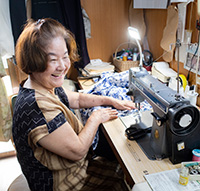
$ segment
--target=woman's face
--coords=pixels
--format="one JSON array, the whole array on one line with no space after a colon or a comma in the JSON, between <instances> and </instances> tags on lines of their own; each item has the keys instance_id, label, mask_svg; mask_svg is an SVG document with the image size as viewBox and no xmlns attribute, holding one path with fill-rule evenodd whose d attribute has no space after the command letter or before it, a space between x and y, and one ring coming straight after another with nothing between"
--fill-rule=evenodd
<instances>
[{"instance_id":1,"label":"woman's face","mask_svg":"<svg viewBox=\"0 0 200 191\"><path fill-rule=\"evenodd\" d=\"M53 89L53 88L62 86L63 82L64 82L64 78L68 71L71 65L68 53L68 49L67 49L65 40L61 36L57 36L59 37L54 38L47 47L48 61L47 65L47 69L43 72L36 72L32 73L32 75L37 82L38 83L39 83L44 87L48 89Z\"/></svg>"}]
</instances>

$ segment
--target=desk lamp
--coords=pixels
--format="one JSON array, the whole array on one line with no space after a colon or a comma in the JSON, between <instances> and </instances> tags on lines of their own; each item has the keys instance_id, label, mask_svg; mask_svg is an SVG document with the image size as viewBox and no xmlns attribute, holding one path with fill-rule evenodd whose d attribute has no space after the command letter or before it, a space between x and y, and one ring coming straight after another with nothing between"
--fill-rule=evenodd
<instances>
[{"instance_id":1,"label":"desk lamp","mask_svg":"<svg viewBox=\"0 0 200 191\"><path fill-rule=\"evenodd\" d=\"M142 58L142 51L141 44L140 46L139 40L141 40L139 32L136 28L130 27L128 27L128 31L130 36L135 39L136 42L139 49L140 58L139 67L141 69L143 65Z\"/></svg>"}]
</instances>

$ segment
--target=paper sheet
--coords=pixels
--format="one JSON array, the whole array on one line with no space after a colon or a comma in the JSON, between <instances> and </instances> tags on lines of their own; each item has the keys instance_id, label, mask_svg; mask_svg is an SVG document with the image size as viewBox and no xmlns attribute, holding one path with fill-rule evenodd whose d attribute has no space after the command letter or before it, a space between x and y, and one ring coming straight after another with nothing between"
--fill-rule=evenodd
<instances>
[{"instance_id":1,"label":"paper sheet","mask_svg":"<svg viewBox=\"0 0 200 191\"><path fill-rule=\"evenodd\" d=\"M174 3L187 2L189 0L172 0L169 2Z\"/></svg>"},{"instance_id":2,"label":"paper sheet","mask_svg":"<svg viewBox=\"0 0 200 191\"><path fill-rule=\"evenodd\" d=\"M146 175L144 176L148 183L151 187L153 191L199 191L200 189L200 185L198 181L189 181L186 187L180 184L179 183L179 173L180 169L174 169L172 170L164 171L157 173Z\"/></svg>"},{"instance_id":3,"label":"paper sheet","mask_svg":"<svg viewBox=\"0 0 200 191\"><path fill-rule=\"evenodd\" d=\"M184 64L184 66L186 62L187 52L188 45L191 43L192 31L186 30L184 30L184 36L183 34L184 38L183 43L181 43L181 46L179 48L179 62L185 63ZM175 53L175 60L178 61L178 51L176 48Z\"/></svg>"},{"instance_id":4,"label":"paper sheet","mask_svg":"<svg viewBox=\"0 0 200 191\"><path fill-rule=\"evenodd\" d=\"M166 9L168 4L168 0L134 0L133 3L133 8L144 9Z\"/></svg>"},{"instance_id":5,"label":"paper sheet","mask_svg":"<svg viewBox=\"0 0 200 191\"><path fill-rule=\"evenodd\" d=\"M178 35L177 35L181 42L185 41L184 40L184 33L185 29L186 15L187 5L191 2L195 1L193 0L187 0L186 3L182 3L178 4L178 11L179 9L178 13L179 13L178 15L179 19L178 23L178 27L177 32L178 30Z\"/></svg>"}]
</instances>

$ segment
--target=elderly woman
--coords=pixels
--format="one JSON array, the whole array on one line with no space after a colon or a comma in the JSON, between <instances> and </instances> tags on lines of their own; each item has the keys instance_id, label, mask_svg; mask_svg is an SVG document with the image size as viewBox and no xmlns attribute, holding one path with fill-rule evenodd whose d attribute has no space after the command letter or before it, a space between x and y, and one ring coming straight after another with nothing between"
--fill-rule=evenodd
<instances>
[{"instance_id":1,"label":"elderly woman","mask_svg":"<svg viewBox=\"0 0 200 191\"><path fill-rule=\"evenodd\" d=\"M123 180L123 176L119 173L118 163L109 161L101 157L94 157L92 152L91 145L100 124L113 119L117 119L117 110L129 110L134 108L132 101L123 101L108 97L92 95L68 91L63 89L62 85L67 72L72 64L79 59L76 44L72 34L67 30L58 22L52 19L41 19L36 22L32 21L28 22L18 40L16 47L16 59L18 67L29 76L27 79L21 83L14 110L13 125L13 135L17 153L17 157L31 190L52 191L69 191L112 190L120 191L127 189ZM84 127L69 108L86 108L98 105L106 105L115 107L116 109L106 108L94 111L87 121Z\"/></svg>"}]
</instances>

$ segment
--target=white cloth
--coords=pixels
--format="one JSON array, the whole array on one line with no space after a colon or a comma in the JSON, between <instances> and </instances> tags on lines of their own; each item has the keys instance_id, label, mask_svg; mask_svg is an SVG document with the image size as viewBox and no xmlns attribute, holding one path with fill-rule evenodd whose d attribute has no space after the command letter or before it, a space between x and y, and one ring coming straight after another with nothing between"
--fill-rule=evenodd
<instances>
[{"instance_id":1,"label":"white cloth","mask_svg":"<svg viewBox=\"0 0 200 191\"><path fill-rule=\"evenodd\" d=\"M12 55L14 55L14 41L12 32L11 28L10 13L9 4L9 0L0 0L0 34L0 56L3 56L7 54Z\"/></svg>"}]
</instances>

